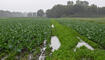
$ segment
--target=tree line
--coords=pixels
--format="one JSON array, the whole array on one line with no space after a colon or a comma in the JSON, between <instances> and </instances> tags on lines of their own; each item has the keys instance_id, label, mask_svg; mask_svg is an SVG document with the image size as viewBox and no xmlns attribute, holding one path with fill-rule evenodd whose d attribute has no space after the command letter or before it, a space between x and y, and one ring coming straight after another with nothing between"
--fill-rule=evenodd
<instances>
[{"instance_id":1,"label":"tree line","mask_svg":"<svg viewBox=\"0 0 105 60\"><path fill-rule=\"evenodd\" d=\"M41 9L36 12L29 12L27 13L23 12L25 13L19 12L12 12L8 11L0 10L0 17L45 17L46 16L44 11Z\"/></svg>"},{"instance_id":2,"label":"tree line","mask_svg":"<svg viewBox=\"0 0 105 60\"><path fill-rule=\"evenodd\" d=\"M56 5L52 8L47 10L46 13L47 17L51 18L55 18L66 17L105 17L105 7L98 7L97 5L93 4L89 5L89 2L85 1L83 1L77 0L75 5L73 1L69 1L68 0L67 5L62 5L60 4Z\"/></svg>"},{"instance_id":3,"label":"tree line","mask_svg":"<svg viewBox=\"0 0 105 60\"><path fill-rule=\"evenodd\" d=\"M50 9L46 10L46 11L45 13L43 9L41 9L36 12L23 13L21 12L13 12L0 10L0 17L44 17L53 18L68 17L105 17L105 7L98 7L97 5L93 4L90 5L88 1L83 1L77 0L75 4L74 3L73 1L69 1L68 0L67 5L58 4L54 6Z\"/></svg>"}]
</instances>

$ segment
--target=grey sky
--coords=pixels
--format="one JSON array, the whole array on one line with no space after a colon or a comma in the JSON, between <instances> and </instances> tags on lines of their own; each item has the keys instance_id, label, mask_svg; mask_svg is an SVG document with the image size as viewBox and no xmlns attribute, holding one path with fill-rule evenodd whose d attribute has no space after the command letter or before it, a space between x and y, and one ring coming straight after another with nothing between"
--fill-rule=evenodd
<instances>
[{"instance_id":1,"label":"grey sky","mask_svg":"<svg viewBox=\"0 0 105 60\"><path fill-rule=\"evenodd\" d=\"M28 12L35 12L39 9L44 9L45 10L50 8L56 4L64 4L68 3L66 2L70 0L67 0L0 0L0 10L6 10L15 11ZM86 0L84 1L89 1L90 4L95 4L99 6L105 6L105 0ZM77 0L71 0L70 1L74 1L74 2Z\"/></svg>"}]
</instances>

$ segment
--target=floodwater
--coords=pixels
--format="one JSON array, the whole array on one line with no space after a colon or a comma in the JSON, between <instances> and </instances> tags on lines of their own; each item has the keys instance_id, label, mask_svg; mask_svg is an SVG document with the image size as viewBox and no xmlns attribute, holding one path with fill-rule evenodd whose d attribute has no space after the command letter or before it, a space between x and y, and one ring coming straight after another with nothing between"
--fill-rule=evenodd
<instances>
[{"instance_id":1,"label":"floodwater","mask_svg":"<svg viewBox=\"0 0 105 60\"><path fill-rule=\"evenodd\" d=\"M45 60L45 54L46 46L46 42L47 40L44 41L44 46L41 50L41 55L39 56L39 60ZM51 45L52 49L53 48L54 51L55 49L52 45L54 45L54 41ZM52 23L51 27L54 28L54 25ZM51 37L51 42L53 39L52 38L54 37Z\"/></svg>"},{"instance_id":2,"label":"floodwater","mask_svg":"<svg viewBox=\"0 0 105 60\"><path fill-rule=\"evenodd\" d=\"M34 55L30 54L29 53L28 60L32 60L33 56Z\"/></svg>"},{"instance_id":3,"label":"floodwater","mask_svg":"<svg viewBox=\"0 0 105 60\"><path fill-rule=\"evenodd\" d=\"M54 52L54 51L59 49L61 45L61 44L57 36L52 36L51 39L51 45L50 45L52 48L52 52Z\"/></svg>"},{"instance_id":4,"label":"floodwater","mask_svg":"<svg viewBox=\"0 0 105 60\"><path fill-rule=\"evenodd\" d=\"M78 43L75 49L73 50L76 51L76 49L81 47L84 46L90 50L94 50L94 48L87 43L83 41L80 37L76 37L81 41L79 42Z\"/></svg>"},{"instance_id":5,"label":"floodwater","mask_svg":"<svg viewBox=\"0 0 105 60\"><path fill-rule=\"evenodd\" d=\"M3 58L0 60L6 60L4 59L8 58L8 55Z\"/></svg>"},{"instance_id":6,"label":"floodwater","mask_svg":"<svg viewBox=\"0 0 105 60\"><path fill-rule=\"evenodd\" d=\"M52 48L52 52L54 52L54 51L59 49L61 45L61 44L57 36L52 36L51 39L51 43L50 47ZM39 60L45 60L45 56L46 58L45 54L46 46L46 42L47 40L44 41L44 46L41 50L41 55L39 56Z\"/></svg>"},{"instance_id":7,"label":"floodwater","mask_svg":"<svg viewBox=\"0 0 105 60\"><path fill-rule=\"evenodd\" d=\"M39 60L45 60L45 56L46 44L47 40L44 40L44 45L42 49L41 50L41 55L39 56Z\"/></svg>"}]
</instances>

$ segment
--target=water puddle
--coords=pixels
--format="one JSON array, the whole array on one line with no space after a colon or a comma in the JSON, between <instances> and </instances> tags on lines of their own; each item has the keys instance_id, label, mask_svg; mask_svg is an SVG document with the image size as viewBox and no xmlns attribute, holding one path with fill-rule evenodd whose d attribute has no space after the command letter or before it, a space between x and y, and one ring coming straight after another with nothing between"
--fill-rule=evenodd
<instances>
[{"instance_id":1,"label":"water puddle","mask_svg":"<svg viewBox=\"0 0 105 60\"><path fill-rule=\"evenodd\" d=\"M33 54L29 54L28 59L28 60L32 60L33 58Z\"/></svg>"},{"instance_id":2,"label":"water puddle","mask_svg":"<svg viewBox=\"0 0 105 60\"><path fill-rule=\"evenodd\" d=\"M61 45L61 44L57 36L52 36L51 39L51 43L50 47L52 47L52 52L54 52L54 51L59 49Z\"/></svg>"},{"instance_id":3,"label":"water puddle","mask_svg":"<svg viewBox=\"0 0 105 60\"><path fill-rule=\"evenodd\" d=\"M41 53L38 60L45 60L46 55L45 57L46 44L47 40L44 40L44 41L43 45L44 43L42 50L41 48ZM51 27L54 28L54 24L52 24ZM52 37L51 40L52 42ZM51 46L53 49L52 45ZM55 48L54 47L54 49L55 49Z\"/></svg>"},{"instance_id":4,"label":"water puddle","mask_svg":"<svg viewBox=\"0 0 105 60\"><path fill-rule=\"evenodd\" d=\"M6 60L4 59L8 58L8 55L3 58L0 60Z\"/></svg>"},{"instance_id":5,"label":"water puddle","mask_svg":"<svg viewBox=\"0 0 105 60\"><path fill-rule=\"evenodd\" d=\"M94 48L87 43L83 41L80 37L76 37L81 41L79 42L78 43L75 49L73 50L76 51L76 49L81 47L84 46L90 50L94 50Z\"/></svg>"},{"instance_id":6,"label":"water puddle","mask_svg":"<svg viewBox=\"0 0 105 60\"><path fill-rule=\"evenodd\" d=\"M44 45L42 49L41 48L41 53L39 57L39 60L45 60L45 56L46 44L47 40L44 40L44 44L43 42Z\"/></svg>"}]
</instances>

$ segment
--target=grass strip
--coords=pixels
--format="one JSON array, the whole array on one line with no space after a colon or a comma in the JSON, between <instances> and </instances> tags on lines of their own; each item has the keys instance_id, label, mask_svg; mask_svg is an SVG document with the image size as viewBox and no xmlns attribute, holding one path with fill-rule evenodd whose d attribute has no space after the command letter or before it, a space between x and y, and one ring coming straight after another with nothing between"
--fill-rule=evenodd
<instances>
[{"instance_id":1,"label":"grass strip","mask_svg":"<svg viewBox=\"0 0 105 60\"><path fill-rule=\"evenodd\" d=\"M98 46L98 45L91 41L90 41L86 38L77 33L76 31L72 29L62 25L57 22L58 21L52 20L52 22L55 26L55 28L53 30L54 34L53 32L53 35L58 36L59 39L61 43L61 48L60 46L59 50L53 52L52 55L46 56L46 60L84 60L82 59L89 60L100 60L104 59L105 55L105 53L104 55L105 51L104 50L100 50ZM78 48L76 52L74 52L74 48L75 48L77 44L80 40L77 39L77 36L79 36L79 37L87 42L92 45L93 48L94 46L95 50L93 51L89 50L86 48L80 47L82 48Z\"/></svg>"}]
</instances>

